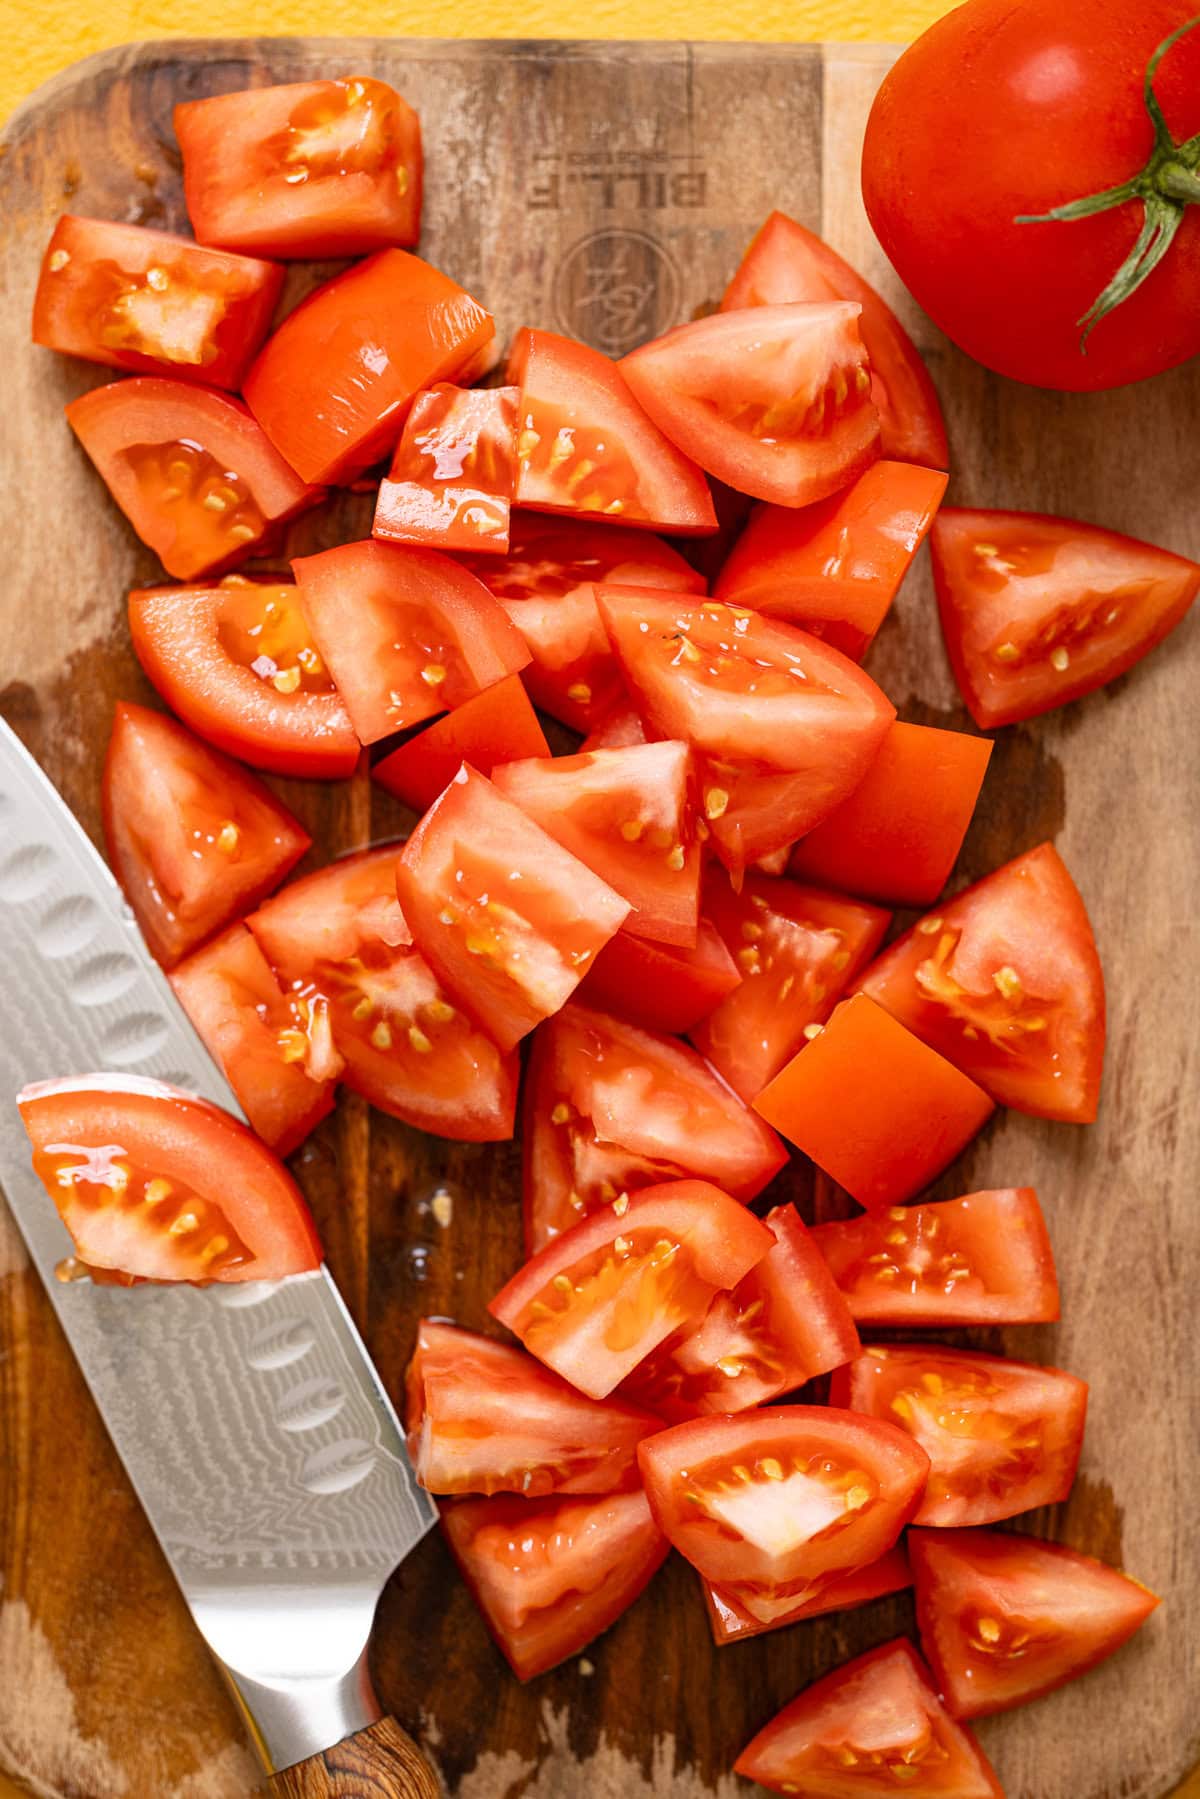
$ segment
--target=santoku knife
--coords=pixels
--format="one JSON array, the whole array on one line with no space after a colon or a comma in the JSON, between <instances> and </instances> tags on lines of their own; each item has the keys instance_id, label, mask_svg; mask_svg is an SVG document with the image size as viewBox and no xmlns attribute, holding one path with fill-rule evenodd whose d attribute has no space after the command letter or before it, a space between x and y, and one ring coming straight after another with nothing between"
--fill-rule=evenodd
<instances>
[{"instance_id":1,"label":"santoku knife","mask_svg":"<svg viewBox=\"0 0 1200 1799\"><path fill-rule=\"evenodd\" d=\"M72 1244L30 1161L29 1144L12 1098L26 1082L100 1070L159 1077L242 1114L145 947L119 889L72 814L12 731L0 720L0 965L7 969L0 1035L0 1181L54 1309L198 1627L232 1684L277 1791L301 1799L353 1792L433 1799L439 1785L413 1743L379 1708L367 1673L366 1652L377 1599L389 1573L435 1522L435 1510L414 1482L396 1415L326 1268L273 1284L113 1287L55 1278Z\"/></svg>"}]
</instances>

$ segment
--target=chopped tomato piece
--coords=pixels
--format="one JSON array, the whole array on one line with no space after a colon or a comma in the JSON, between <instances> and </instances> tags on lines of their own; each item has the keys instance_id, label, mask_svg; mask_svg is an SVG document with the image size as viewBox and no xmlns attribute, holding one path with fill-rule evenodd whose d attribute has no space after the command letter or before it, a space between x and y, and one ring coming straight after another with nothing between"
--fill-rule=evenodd
<instances>
[{"instance_id":1,"label":"chopped tomato piece","mask_svg":"<svg viewBox=\"0 0 1200 1799\"><path fill-rule=\"evenodd\" d=\"M319 1267L322 1252L301 1192L275 1155L240 1122L206 1101L155 1080L106 1074L68 1078L25 1087L16 1100L33 1148L33 1167L54 1201L86 1270L127 1285L135 1281L233 1282L275 1280Z\"/></svg>"},{"instance_id":2,"label":"chopped tomato piece","mask_svg":"<svg viewBox=\"0 0 1200 1799\"><path fill-rule=\"evenodd\" d=\"M694 1051L679 1043L572 1003L542 1027L535 1041L527 1079L524 1111L526 1240L532 1254L591 1212L637 1188L688 1175L705 1176L743 1203L755 1197L785 1162L787 1155L775 1134L735 1096Z\"/></svg>"},{"instance_id":3,"label":"chopped tomato piece","mask_svg":"<svg viewBox=\"0 0 1200 1799\"><path fill-rule=\"evenodd\" d=\"M67 406L66 417L111 494L140 539L156 552L169 574L186 581L228 568L254 552L271 529L319 501L322 490L305 484L277 451L239 399L180 381L146 376L126 379L86 392Z\"/></svg>"},{"instance_id":4,"label":"chopped tomato piece","mask_svg":"<svg viewBox=\"0 0 1200 1799\"><path fill-rule=\"evenodd\" d=\"M1005 1799L999 1783L973 1734L946 1712L919 1657L907 1639L897 1639L843 1665L806 1689L759 1732L735 1763L735 1772L776 1792L821 1795L823 1799L858 1799L865 1793L909 1791L920 1799Z\"/></svg>"},{"instance_id":5,"label":"chopped tomato piece","mask_svg":"<svg viewBox=\"0 0 1200 1799\"><path fill-rule=\"evenodd\" d=\"M947 483L947 476L908 463L881 461L868 468L853 485L813 505L800 508L767 506L756 509L723 567L714 591L716 598L788 621L833 645L856 662L862 662L933 520Z\"/></svg>"},{"instance_id":6,"label":"chopped tomato piece","mask_svg":"<svg viewBox=\"0 0 1200 1799\"><path fill-rule=\"evenodd\" d=\"M639 1366L624 1384L625 1395L672 1423L708 1414L742 1412L776 1398L858 1356L861 1346L846 1303L793 1205L774 1208L764 1220L776 1240L773 1248L731 1292L718 1294L699 1326L668 1342Z\"/></svg>"},{"instance_id":7,"label":"chopped tomato piece","mask_svg":"<svg viewBox=\"0 0 1200 1799\"><path fill-rule=\"evenodd\" d=\"M373 78L350 77L273 86L213 96L175 106L173 122L183 156L185 202L198 241L289 258L327 258L358 255L385 245L413 245L419 236L422 193L422 150L418 115L391 87Z\"/></svg>"},{"instance_id":8,"label":"chopped tomato piece","mask_svg":"<svg viewBox=\"0 0 1200 1799\"><path fill-rule=\"evenodd\" d=\"M287 775L332 778L347 778L356 767L361 749L344 705L314 645L310 629L293 584L254 583L231 576L218 586L156 589L132 592L128 602L133 646L144 671L167 702L199 736L256 767Z\"/></svg>"},{"instance_id":9,"label":"chopped tomato piece","mask_svg":"<svg viewBox=\"0 0 1200 1799\"><path fill-rule=\"evenodd\" d=\"M985 730L1029 718L1084 696L1131 668L1181 622L1200 590L1200 565L1165 550L1095 526L1036 514L951 508L939 518L930 542L943 634L959 688L976 722Z\"/></svg>"},{"instance_id":10,"label":"chopped tomato piece","mask_svg":"<svg viewBox=\"0 0 1200 1799\"><path fill-rule=\"evenodd\" d=\"M673 1332L701 1321L716 1292L733 1288L773 1247L773 1235L738 1202L705 1181L681 1181L650 1187L592 1214L554 1240L523 1267L492 1301L488 1309L522 1341L528 1350L587 1395L602 1400Z\"/></svg>"},{"instance_id":11,"label":"chopped tomato piece","mask_svg":"<svg viewBox=\"0 0 1200 1799\"><path fill-rule=\"evenodd\" d=\"M549 757L551 752L519 676L513 674L491 685L429 725L372 768L372 777L416 811L424 812L448 785L464 762L489 777L498 764L534 757Z\"/></svg>"},{"instance_id":12,"label":"chopped tomato piece","mask_svg":"<svg viewBox=\"0 0 1200 1799\"><path fill-rule=\"evenodd\" d=\"M261 782L196 739L173 720L139 706L118 701L104 770L102 812L107 854L150 950L165 968L173 964L273 890L309 847L310 839L290 813Z\"/></svg>"},{"instance_id":13,"label":"chopped tomato piece","mask_svg":"<svg viewBox=\"0 0 1200 1799\"><path fill-rule=\"evenodd\" d=\"M982 1127L995 1109L989 1095L860 993L839 1005L823 1029L756 1098L755 1108L869 1210L893 1206L927 1187Z\"/></svg>"},{"instance_id":14,"label":"chopped tomato piece","mask_svg":"<svg viewBox=\"0 0 1200 1799\"><path fill-rule=\"evenodd\" d=\"M861 305L860 332L870 358L871 396L880 414L883 456L944 470L949 467L949 451L938 396L922 358L892 310L850 264L820 238L783 213L773 211L753 241L722 301L722 310L800 302L853 301Z\"/></svg>"},{"instance_id":15,"label":"chopped tomato piece","mask_svg":"<svg viewBox=\"0 0 1200 1799\"><path fill-rule=\"evenodd\" d=\"M628 698L615 702L613 707L584 739L580 749L586 752L604 748L624 748L649 741L639 713Z\"/></svg>"},{"instance_id":16,"label":"chopped tomato piece","mask_svg":"<svg viewBox=\"0 0 1200 1799\"><path fill-rule=\"evenodd\" d=\"M596 598L624 677L653 735L690 742L700 755L701 807L717 853L735 871L789 843L829 814L863 778L896 714L880 688L849 660L796 628L714 602L679 598L644 588L600 587Z\"/></svg>"},{"instance_id":17,"label":"chopped tomato piece","mask_svg":"<svg viewBox=\"0 0 1200 1799\"><path fill-rule=\"evenodd\" d=\"M860 784L840 806L797 844L790 861L791 871L801 877L890 904L923 905L935 900L945 886L971 820L993 748L989 740L955 732L895 721Z\"/></svg>"},{"instance_id":18,"label":"chopped tomato piece","mask_svg":"<svg viewBox=\"0 0 1200 1799\"><path fill-rule=\"evenodd\" d=\"M315 289L285 320L260 352L244 384L246 399L264 431L287 461L308 480L348 483L394 447L414 396L438 382L468 377L470 365L495 336L492 317L452 279L404 250L384 250Z\"/></svg>"},{"instance_id":19,"label":"chopped tomato piece","mask_svg":"<svg viewBox=\"0 0 1200 1799\"><path fill-rule=\"evenodd\" d=\"M528 1680L577 1654L614 1622L640 1595L670 1550L653 1520L643 1492L610 1495L529 1500L512 1495L458 1501L442 1509L442 1525L448 1544L493 1636L519 1680Z\"/></svg>"},{"instance_id":20,"label":"chopped tomato piece","mask_svg":"<svg viewBox=\"0 0 1200 1799\"><path fill-rule=\"evenodd\" d=\"M190 241L136 225L64 215L58 221L44 256L34 303L33 341L43 346L136 373L166 375L236 390L265 336L282 286L284 271L276 264L200 247Z\"/></svg>"},{"instance_id":21,"label":"chopped tomato piece","mask_svg":"<svg viewBox=\"0 0 1200 1799\"><path fill-rule=\"evenodd\" d=\"M555 1493L605 1493L637 1486L636 1444L661 1427L653 1415L619 1399L597 1402L586 1397L521 1350L449 1324L423 1318L406 1382L408 1450L420 1486L440 1495L516 1493L533 1500Z\"/></svg>"},{"instance_id":22,"label":"chopped tomato piece","mask_svg":"<svg viewBox=\"0 0 1200 1799\"><path fill-rule=\"evenodd\" d=\"M766 875L748 874L737 893L723 872L713 869L705 881L704 904L741 972L741 981L691 1033L693 1042L748 1104L755 1098L815 1033L813 1028L826 1020L843 990L854 981L879 947L891 915L872 906Z\"/></svg>"},{"instance_id":23,"label":"chopped tomato piece","mask_svg":"<svg viewBox=\"0 0 1200 1799\"><path fill-rule=\"evenodd\" d=\"M395 867L402 844L391 844L346 858L291 884L247 920L267 958L300 1009L308 1038L329 1040L344 1064L344 1082L382 1110L435 1134L464 1141L496 1141L512 1136L518 1074L516 1059L502 1053L454 1004L413 942L395 892ZM291 1041L297 1056L309 1053L302 1036Z\"/></svg>"},{"instance_id":24,"label":"chopped tomato piece","mask_svg":"<svg viewBox=\"0 0 1200 1799\"><path fill-rule=\"evenodd\" d=\"M207 1048L222 1069L254 1131L281 1157L290 1154L332 1109L341 1060L333 1049L326 1014L315 1018L293 995L285 995L252 934L239 922L210 943L186 957L170 974L171 985Z\"/></svg>"},{"instance_id":25,"label":"chopped tomato piece","mask_svg":"<svg viewBox=\"0 0 1200 1799\"><path fill-rule=\"evenodd\" d=\"M509 1050L543 1018L562 1008L599 951L626 920L629 905L482 776L464 765L410 838L397 869L397 889L416 942L452 996L465 1006L503 1050Z\"/></svg>"},{"instance_id":26,"label":"chopped tomato piece","mask_svg":"<svg viewBox=\"0 0 1200 1799\"><path fill-rule=\"evenodd\" d=\"M648 1031L680 1035L692 1030L741 981L741 974L713 923L701 916L694 948L653 943L622 930L600 952L579 990L580 999L589 1005L617 1016Z\"/></svg>"},{"instance_id":27,"label":"chopped tomato piece","mask_svg":"<svg viewBox=\"0 0 1200 1799\"><path fill-rule=\"evenodd\" d=\"M703 473L669 442L632 394L619 367L594 349L546 331L527 329L518 332L509 357L505 380L521 389L521 428L518 440L517 503L533 510L604 518L679 535L711 532L717 526L711 498Z\"/></svg>"},{"instance_id":28,"label":"chopped tomato piece","mask_svg":"<svg viewBox=\"0 0 1200 1799\"><path fill-rule=\"evenodd\" d=\"M1048 842L1010 862L945 903L887 949L861 981L862 991L987 1090L998 1102L1035 1115L1086 1123L1096 1117L1105 1043L1105 994L1102 970L1084 903L1056 849Z\"/></svg>"},{"instance_id":29,"label":"chopped tomato piece","mask_svg":"<svg viewBox=\"0 0 1200 1799\"><path fill-rule=\"evenodd\" d=\"M839 303L790 305L714 314L677 327L628 355L619 366L635 396L670 441L701 467L737 491L784 506L799 507L819 501L858 478L879 455L880 418L872 401L869 361L858 330L859 305Z\"/></svg>"},{"instance_id":30,"label":"chopped tomato piece","mask_svg":"<svg viewBox=\"0 0 1200 1799\"><path fill-rule=\"evenodd\" d=\"M862 1358L835 1372L830 1401L902 1427L927 1452L931 1465L927 1488L913 1519L917 1524L953 1527L991 1523L1033 1508L1064 1501L1072 1488L1082 1444L1088 1390L1086 1382L1057 1369L975 1353L924 1346L869 1347Z\"/></svg>"},{"instance_id":31,"label":"chopped tomato piece","mask_svg":"<svg viewBox=\"0 0 1200 1799\"><path fill-rule=\"evenodd\" d=\"M914 1583L908 1557L902 1544L897 1544L875 1562L829 1581L814 1598L802 1599L793 1610L785 1612L766 1624L758 1620L740 1604L730 1591L701 1578L700 1583L714 1641L718 1647L754 1636L815 1616L853 1609L907 1589Z\"/></svg>"},{"instance_id":32,"label":"chopped tomato piece","mask_svg":"<svg viewBox=\"0 0 1200 1799\"><path fill-rule=\"evenodd\" d=\"M374 537L448 551L505 553L508 549L511 508L515 491L519 393L515 388L469 389L443 383L419 394L413 402L388 475L380 487L372 529Z\"/></svg>"},{"instance_id":33,"label":"chopped tomato piece","mask_svg":"<svg viewBox=\"0 0 1200 1799\"><path fill-rule=\"evenodd\" d=\"M967 1719L1012 1708L1047 1693L1091 1670L1125 1643L1157 1607L1159 1599L1138 1582L1096 1560L1064 1546L1026 1536L983 1530L921 1530L909 1536L922 1646L949 1711L957 1718Z\"/></svg>"},{"instance_id":34,"label":"chopped tomato piece","mask_svg":"<svg viewBox=\"0 0 1200 1799\"><path fill-rule=\"evenodd\" d=\"M695 944L698 929L701 851L695 832L690 749L684 742L662 742L556 758L523 760L495 769L493 778L499 789L629 902L632 910L624 928L636 935L687 947Z\"/></svg>"},{"instance_id":35,"label":"chopped tomato piece","mask_svg":"<svg viewBox=\"0 0 1200 1799\"><path fill-rule=\"evenodd\" d=\"M895 1208L816 1226L812 1234L858 1324L913 1327L1050 1322L1060 1316L1059 1291L1052 1248L1037 1196L1033 1188L982 1191L940 1203Z\"/></svg>"},{"instance_id":36,"label":"chopped tomato piece","mask_svg":"<svg viewBox=\"0 0 1200 1799\"><path fill-rule=\"evenodd\" d=\"M524 666L529 653L501 607L477 580L450 558L431 551L368 540L339 546L293 562L300 599L319 653L337 685L361 742L368 744L455 707Z\"/></svg>"}]
</instances>

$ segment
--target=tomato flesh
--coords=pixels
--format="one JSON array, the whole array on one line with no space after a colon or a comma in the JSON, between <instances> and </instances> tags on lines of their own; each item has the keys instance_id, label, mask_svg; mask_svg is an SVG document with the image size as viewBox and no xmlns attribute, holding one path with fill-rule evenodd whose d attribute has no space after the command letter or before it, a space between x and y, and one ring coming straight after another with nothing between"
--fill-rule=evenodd
<instances>
[{"instance_id":1,"label":"tomato flesh","mask_svg":"<svg viewBox=\"0 0 1200 1799\"><path fill-rule=\"evenodd\" d=\"M419 394L413 402L388 475L380 487L372 529L374 537L448 551L506 553L508 546L511 507L515 493L519 392L513 388L470 390L445 383Z\"/></svg>"},{"instance_id":2,"label":"tomato flesh","mask_svg":"<svg viewBox=\"0 0 1200 1799\"><path fill-rule=\"evenodd\" d=\"M714 1642L718 1646L752 1637L811 1617L853 1609L904 1590L912 1585L913 1578L905 1548L898 1544L872 1564L833 1579L812 1598L802 1599L792 1610L786 1611L767 1624L758 1620L740 1604L731 1591L701 1578L701 1587Z\"/></svg>"},{"instance_id":3,"label":"tomato flesh","mask_svg":"<svg viewBox=\"0 0 1200 1799\"><path fill-rule=\"evenodd\" d=\"M419 813L428 810L464 762L488 777L499 764L535 757L549 758L551 752L519 676L513 674L489 686L418 733L371 769L373 779Z\"/></svg>"},{"instance_id":4,"label":"tomato flesh","mask_svg":"<svg viewBox=\"0 0 1200 1799\"><path fill-rule=\"evenodd\" d=\"M683 1035L694 1029L741 981L741 974L713 923L702 915L694 948L653 943L621 930L601 951L579 990L581 1002L617 1016L644 1030Z\"/></svg>"}]
</instances>

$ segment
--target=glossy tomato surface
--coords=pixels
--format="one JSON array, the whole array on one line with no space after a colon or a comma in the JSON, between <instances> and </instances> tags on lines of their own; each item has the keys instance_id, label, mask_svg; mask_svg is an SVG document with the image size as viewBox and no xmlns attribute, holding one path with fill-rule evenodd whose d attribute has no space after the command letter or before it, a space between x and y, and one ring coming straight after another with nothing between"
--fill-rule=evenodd
<instances>
[{"instance_id":1,"label":"glossy tomato surface","mask_svg":"<svg viewBox=\"0 0 1200 1799\"><path fill-rule=\"evenodd\" d=\"M419 813L425 811L445 789L464 762L483 775L491 775L497 765L534 757L549 757L550 749L519 675L510 675L487 687L410 738L371 769L371 777Z\"/></svg>"},{"instance_id":2,"label":"glossy tomato surface","mask_svg":"<svg viewBox=\"0 0 1200 1799\"><path fill-rule=\"evenodd\" d=\"M833 1579L813 1597L800 1599L793 1609L781 1613L770 1622L761 1622L742 1606L730 1590L701 1579L701 1587L714 1642L718 1647L816 1616L853 1609L901 1591L912 1585L912 1574L904 1547L899 1543L872 1564Z\"/></svg>"},{"instance_id":3,"label":"glossy tomato surface","mask_svg":"<svg viewBox=\"0 0 1200 1799\"><path fill-rule=\"evenodd\" d=\"M508 548L511 508L515 493L519 392L514 388L470 389L442 383L417 395L410 410L388 474L380 488L372 529L374 537L451 552L504 554Z\"/></svg>"}]
</instances>

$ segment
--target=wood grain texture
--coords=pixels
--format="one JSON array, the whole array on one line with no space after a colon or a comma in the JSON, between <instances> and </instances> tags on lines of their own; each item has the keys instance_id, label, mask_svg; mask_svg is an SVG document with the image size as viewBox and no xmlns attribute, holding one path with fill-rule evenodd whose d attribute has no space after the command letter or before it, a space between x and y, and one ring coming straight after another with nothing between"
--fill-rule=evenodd
<instances>
[{"instance_id":1,"label":"wood grain texture","mask_svg":"<svg viewBox=\"0 0 1200 1799\"><path fill-rule=\"evenodd\" d=\"M501 335L536 320L618 350L715 302L753 229L776 204L825 233L902 304L948 406L956 501L1062 510L1200 555L1193 484L1200 370L1192 367L1125 394L1061 398L993 380L946 345L899 294L861 215L856 175L863 122L888 53L727 47L330 42L151 45L91 61L49 88L12 123L0 172L0 456L6 571L0 598L0 706L95 835L99 768L115 697L150 698L125 633L124 592L158 572L106 498L60 419L61 404L106 374L29 348L27 317L41 245L62 208L186 229L170 115L175 100L270 80L357 70L392 80L421 108L431 168L424 249L496 310ZM1200 1361L1192 1314L1200 1273L1196 1108L1200 741L1194 725L1200 617L1143 667L1069 712L1002 732L956 884L1051 836L1088 900L1109 975L1112 1044L1099 1125L1083 1131L1002 1114L938 1190L1036 1183L1051 1223L1064 1289L1064 1324L960 1338L1056 1362L1092 1381L1092 1415L1077 1492L1033 1527L1127 1566L1167 1601L1121 1657L1074 1687L980 1729L1012 1799L1165 1799L1199 1759L1200 1450L1193 1425ZM0 1235L0 1766L54 1799L243 1799L258 1779L232 1705L181 1603L10 1228ZM524 1688L510 1679L437 1537L423 1543L388 1586L376 1631L374 1677L383 1700L425 1747L453 1799L734 1799L733 1755L771 1712L839 1661L912 1625L906 1597L715 1652L690 1570L673 1559L641 1602L582 1659ZM295 1159L344 1292L394 1393L422 1311L473 1323L519 1258L518 1151L436 1143L347 1099ZM871 667L909 719L967 725L943 654L923 560L873 651ZM278 784L315 834L320 857L395 832L404 816L361 775L340 788ZM349 495L294 527L293 553L366 530L369 506ZM440 1224L429 1203L440 1188L453 1195L452 1222ZM771 1197L810 1197L798 1168ZM291 297L315 277L295 270Z\"/></svg>"},{"instance_id":2,"label":"wood grain texture","mask_svg":"<svg viewBox=\"0 0 1200 1799\"><path fill-rule=\"evenodd\" d=\"M270 1780L270 1791L281 1799L439 1799L440 1785L422 1754L392 1718L386 1718L307 1761L281 1771Z\"/></svg>"}]
</instances>

